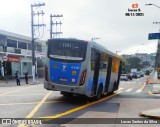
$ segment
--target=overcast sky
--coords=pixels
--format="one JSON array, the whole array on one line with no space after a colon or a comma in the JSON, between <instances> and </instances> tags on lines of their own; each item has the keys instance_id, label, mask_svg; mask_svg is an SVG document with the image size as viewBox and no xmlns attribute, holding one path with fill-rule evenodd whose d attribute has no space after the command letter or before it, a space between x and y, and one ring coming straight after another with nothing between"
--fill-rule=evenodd
<instances>
[{"instance_id":1,"label":"overcast sky","mask_svg":"<svg viewBox=\"0 0 160 127\"><path fill-rule=\"evenodd\" d=\"M143 53L147 53L156 52L157 44L157 40L148 40L148 33L154 33L159 32L160 28L160 24L158 25L153 24L153 21L160 21L160 8L153 6L144 6L148 3L152 3L160 6L160 0L0 0L0 29L31 37L31 9L30 5L36 3L40 2L44 2L45 6L41 8L45 11L44 22L46 25L44 33L43 40L47 40L49 38L50 20L50 14L63 14L63 18L60 19L63 23L62 28L63 35L60 37L69 37L87 40L91 40L91 38L96 37L101 38L96 41L104 46L110 50L114 52L119 51L118 54L122 54ZM144 16L125 16L125 13L128 13L128 9L132 9L132 4L137 4Z\"/></svg>"}]
</instances>

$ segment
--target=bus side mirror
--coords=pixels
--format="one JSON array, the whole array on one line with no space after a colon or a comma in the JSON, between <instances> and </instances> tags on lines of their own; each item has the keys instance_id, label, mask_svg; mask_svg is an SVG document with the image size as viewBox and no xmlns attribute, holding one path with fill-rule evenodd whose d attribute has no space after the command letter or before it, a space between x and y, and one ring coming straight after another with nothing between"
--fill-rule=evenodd
<instances>
[{"instance_id":1,"label":"bus side mirror","mask_svg":"<svg viewBox=\"0 0 160 127\"><path fill-rule=\"evenodd\" d=\"M48 45L48 41L46 41L46 47Z\"/></svg>"}]
</instances>

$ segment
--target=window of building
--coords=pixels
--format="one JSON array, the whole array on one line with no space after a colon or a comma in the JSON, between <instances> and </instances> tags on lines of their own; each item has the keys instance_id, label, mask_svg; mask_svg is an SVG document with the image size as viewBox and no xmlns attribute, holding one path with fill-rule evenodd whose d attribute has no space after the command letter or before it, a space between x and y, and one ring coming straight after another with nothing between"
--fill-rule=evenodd
<instances>
[{"instance_id":1,"label":"window of building","mask_svg":"<svg viewBox=\"0 0 160 127\"><path fill-rule=\"evenodd\" d=\"M27 43L23 42L18 42L18 48L23 49L27 49Z\"/></svg>"},{"instance_id":2,"label":"window of building","mask_svg":"<svg viewBox=\"0 0 160 127\"><path fill-rule=\"evenodd\" d=\"M4 46L5 41L5 37L0 35L0 46Z\"/></svg>"},{"instance_id":3,"label":"window of building","mask_svg":"<svg viewBox=\"0 0 160 127\"><path fill-rule=\"evenodd\" d=\"M32 46L31 43L28 43L28 50L32 50Z\"/></svg>"},{"instance_id":4,"label":"window of building","mask_svg":"<svg viewBox=\"0 0 160 127\"><path fill-rule=\"evenodd\" d=\"M14 51L15 53L20 54L21 54L21 49L15 48Z\"/></svg>"},{"instance_id":5,"label":"window of building","mask_svg":"<svg viewBox=\"0 0 160 127\"><path fill-rule=\"evenodd\" d=\"M12 47L17 48L17 41L9 39L7 39L7 47Z\"/></svg>"},{"instance_id":6,"label":"window of building","mask_svg":"<svg viewBox=\"0 0 160 127\"><path fill-rule=\"evenodd\" d=\"M92 48L91 51L91 71L94 71L95 67L96 54L96 50Z\"/></svg>"},{"instance_id":7,"label":"window of building","mask_svg":"<svg viewBox=\"0 0 160 127\"><path fill-rule=\"evenodd\" d=\"M42 46L37 44L37 46L36 50L42 52Z\"/></svg>"}]
</instances>

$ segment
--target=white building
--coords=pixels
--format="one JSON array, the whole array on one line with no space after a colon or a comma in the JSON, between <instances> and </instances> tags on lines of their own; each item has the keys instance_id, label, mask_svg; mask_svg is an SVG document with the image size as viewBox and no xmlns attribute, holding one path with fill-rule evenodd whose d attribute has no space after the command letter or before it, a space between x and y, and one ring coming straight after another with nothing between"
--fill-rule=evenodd
<instances>
[{"instance_id":1,"label":"white building","mask_svg":"<svg viewBox=\"0 0 160 127\"><path fill-rule=\"evenodd\" d=\"M7 65L6 69L8 77L9 76L14 76L16 71L19 71L21 76L21 77L25 75L23 74L27 71L30 76L32 72L32 50L31 52L32 47L31 43L31 39L32 38L21 35L20 35L13 33L1 30L0 31L0 70L2 67L3 56L7 56L7 60L6 65ZM44 54L44 51L41 51L44 49L42 45L42 41L38 40L36 40L35 45L35 55L42 56L40 55Z\"/></svg>"}]
</instances>

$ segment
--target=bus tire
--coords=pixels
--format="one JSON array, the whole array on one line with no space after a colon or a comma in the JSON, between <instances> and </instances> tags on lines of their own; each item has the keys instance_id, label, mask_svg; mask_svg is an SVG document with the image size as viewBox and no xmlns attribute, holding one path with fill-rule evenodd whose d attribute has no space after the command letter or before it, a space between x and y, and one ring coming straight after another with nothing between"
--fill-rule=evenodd
<instances>
[{"instance_id":1,"label":"bus tire","mask_svg":"<svg viewBox=\"0 0 160 127\"><path fill-rule=\"evenodd\" d=\"M72 97L74 95L72 93L61 91L61 94L66 97Z\"/></svg>"},{"instance_id":2,"label":"bus tire","mask_svg":"<svg viewBox=\"0 0 160 127\"><path fill-rule=\"evenodd\" d=\"M102 98L102 93L103 89L102 85L100 85L95 99L98 100Z\"/></svg>"}]
</instances>

